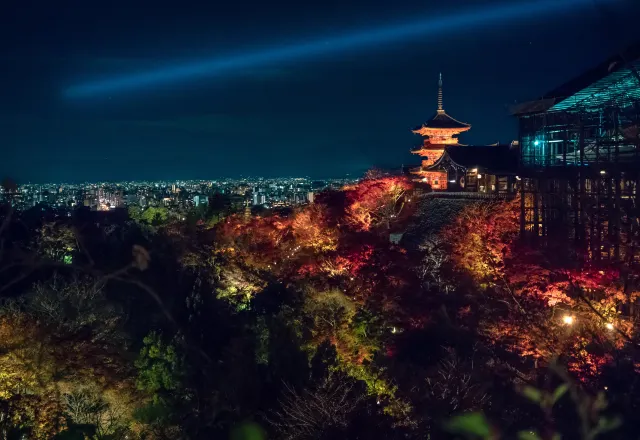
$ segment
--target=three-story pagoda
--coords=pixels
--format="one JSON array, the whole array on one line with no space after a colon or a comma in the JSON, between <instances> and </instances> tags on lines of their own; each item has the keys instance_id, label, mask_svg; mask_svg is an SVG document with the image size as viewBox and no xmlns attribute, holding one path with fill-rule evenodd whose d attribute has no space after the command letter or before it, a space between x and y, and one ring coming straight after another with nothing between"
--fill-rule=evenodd
<instances>
[{"instance_id":1,"label":"three-story pagoda","mask_svg":"<svg viewBox=\"0 0 640 440\"><path fill-rule=\"evenodd\" d=\"M433 166L442 156L446 147L460 145L456 136L470 129L472 125L461 122L453 118L446 113L443 107L442 75L440 74L438 85L438 89L437 112L432 118L418 127L412 129L413 133L418 134L424 137L423 144L412 150L412 154L417 154L423 158L420 166L412 171L419 181L427 183L434 189L446 189L447 185L447 173L443 170L434 169Z\"/></svg>"}]
</instances>

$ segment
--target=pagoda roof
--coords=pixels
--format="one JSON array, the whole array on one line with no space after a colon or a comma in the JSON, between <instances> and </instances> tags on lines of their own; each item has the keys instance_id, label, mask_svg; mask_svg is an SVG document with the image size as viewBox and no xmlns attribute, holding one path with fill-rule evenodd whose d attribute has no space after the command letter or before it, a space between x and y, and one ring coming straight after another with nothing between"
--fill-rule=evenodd
<instances>
[{"instance_id":1,"label":"pagoda roof","mask_svg":"<svg viewBox=\"0 0 640 440\"><path fill-rule=\"evenodd\" d=\"M496 173L515 174L518 168L519 162L519 148L504 144L500 145L472 146L447 146L441 158L429 168L435 169L442 168L445 164L449 163L462 168L481 168Z\"/></svg>"},{"instance_id":2,"label":"pagoda roof","mask_svg":"<svg viewBox=\"0 0 640 440\"><path fill-rule=\"evenodd\" d=\"M417 127L411 130L417 134L425 134L432 130L448 130L455 134L470 129L472 125L461 122L453 118L446 113L443 106L443 101L442 76L440 73L438 85L437 112L431 119Z\"/></svg>"},{"instance_id":3,"label":"pagoda roof","mask_svg":"<svg viewBox=\"0 0 640 440\"><path fill-rule=\"evenodd\" d=\"M426 129L435 129L433 130L447 129L465 131L471 128L471 125L466 123L461 122L448 115L444 110L439 110L430 120L415 128L411 131L417 132Z\"/></svg>"}]
</instances>

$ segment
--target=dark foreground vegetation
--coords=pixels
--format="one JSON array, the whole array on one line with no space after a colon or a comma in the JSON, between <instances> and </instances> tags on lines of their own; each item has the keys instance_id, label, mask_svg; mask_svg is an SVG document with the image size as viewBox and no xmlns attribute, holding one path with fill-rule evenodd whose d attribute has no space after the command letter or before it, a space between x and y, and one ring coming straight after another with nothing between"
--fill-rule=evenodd
<instances>
[{"instance_id":1,"label":"dark foreground vegetation","mask_svg":"<svg viewBox=\"0 0 640 440\"><path fill-rule=\"evenodd\" d=\"M519 201L466 204L440 230L421 231L413 226L410 243L397 240L399 232L431 215L406 180L380 176L317 198L316 203L294 211L265 213L252 217L231 213L221 197L206 211L175 220L164 208L105 214L80 210L66 218L40 205L23 213L2 206L0 224L0 439L360 439L383 438L579 439L636 438L640 399L635 313L636 292L633 262L597 267L587 264L588 257L562 236L536 249L519 241Z\"/></svg>"}]
</instances>

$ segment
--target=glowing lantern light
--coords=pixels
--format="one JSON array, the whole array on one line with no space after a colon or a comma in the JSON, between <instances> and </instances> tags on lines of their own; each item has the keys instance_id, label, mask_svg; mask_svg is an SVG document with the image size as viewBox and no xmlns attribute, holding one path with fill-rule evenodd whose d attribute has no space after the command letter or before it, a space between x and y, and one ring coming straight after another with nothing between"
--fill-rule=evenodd
<instances>
[{"instance_id":1,"label":"glowing lantern light","mask_svg":"<svg viewBox=\"0 0 640 440\"><path fill-rule=\"evenodd\" d=\"M605 326L608 330L612 330L614 329L614 325L611 323L606 323Z\"/></svg>"},{"instance_id":2,"label":"glowing lantern light","mask_svg":"<svg viewBox=\"0 0 640 440\"><path fill-rule=\"evenodd\" d=\"M563 323L567 325L572 325L574 322L574 317L572 316L567 315L563 316Z\"/></svg>"}]
</instances>

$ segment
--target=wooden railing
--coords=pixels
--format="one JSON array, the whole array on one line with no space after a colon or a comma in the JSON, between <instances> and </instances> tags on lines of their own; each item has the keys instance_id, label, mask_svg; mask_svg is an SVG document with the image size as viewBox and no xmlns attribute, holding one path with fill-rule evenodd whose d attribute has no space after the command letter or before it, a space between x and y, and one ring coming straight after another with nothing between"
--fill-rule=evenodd
<instances>
[{"instance_id":1,"label":"wooden railing","mask_svg":"<svg viewBox=\"0 0 640 440\"><path fill-rule=\"evenodd\" d=\"M510 200L517 196L515 193L488 193L466 192L451 192L441 191L435 192L436 191L428 193L422 194L422 197L433 198L463 199L482 200Z\"/></svg>"}]
</instances>

